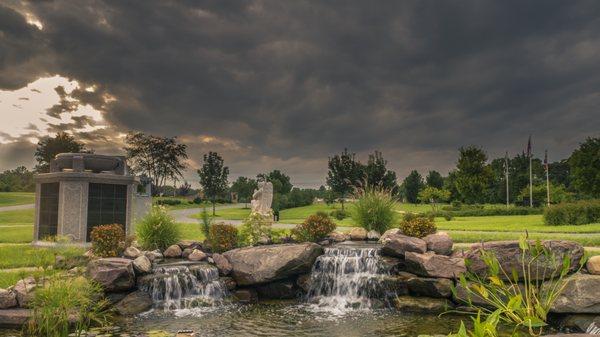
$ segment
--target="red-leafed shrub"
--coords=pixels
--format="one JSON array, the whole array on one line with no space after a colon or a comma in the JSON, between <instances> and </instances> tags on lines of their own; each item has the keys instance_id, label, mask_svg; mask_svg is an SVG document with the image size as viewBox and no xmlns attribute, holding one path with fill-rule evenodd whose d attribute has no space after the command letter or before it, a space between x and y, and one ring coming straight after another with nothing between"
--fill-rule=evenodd
<instances>
[{"instance_id":1,"label":"red-leafed shrub","mask_svg":"<svg viewBox=\"0 0 600 337\"><path fill-rule=\"evenodd\" d=\"M108 225L102 225L94 227L91 234L93 252L96 256L105 257L115 257L121 254L125 247L126 237L125 232L121 224L110 224Z\"/></svg>"},{"instance_id":2,"label":"red-leafed shrub","mask_svg":"<svg viewBox=\"0 0 600 337\"><path fill-rule=\"evenodd\" d=\"M223 223L217 223L210 226L208 237L213 252L221 253L235 248L237 247L238 239L238 231L236 227L232 225Z\"/></svg>"}]
</instances>

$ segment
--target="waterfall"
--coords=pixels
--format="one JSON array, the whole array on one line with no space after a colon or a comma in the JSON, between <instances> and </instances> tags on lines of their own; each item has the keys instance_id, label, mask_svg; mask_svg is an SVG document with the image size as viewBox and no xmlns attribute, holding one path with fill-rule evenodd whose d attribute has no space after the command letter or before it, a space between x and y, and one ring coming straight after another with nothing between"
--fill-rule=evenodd
<instances>
[{"instance_id":1,"label":"waterfall","mask_svg":"<svg viewBox=\"0 0 600 337\"><path fill-rule=\"evenodd\" d=\"M227 294L227 290L223 283L219 280L219 275L216 267L207 264L191 265L168 265L155 268L153 276L140 287L150 294L154 303L155 308L162 308L166 311L219 305L223 302Z\"/></svg>"},{"instance_id":2,"label":"waterfall","mask_svg":"<svg viewBox=\"0 0 600 337\"><path fill-rule=\"evenodd\" d=\"M379 248L351 247L334 247L325 249L325 253L316 260L311 273L310 288L308 292L308 302L316 303L316 307L335 312L344 312L350 309L368 309L372 307L375 299L380 294L379 279L387 274L380 262Z\"/></svg>"}]
</instances>

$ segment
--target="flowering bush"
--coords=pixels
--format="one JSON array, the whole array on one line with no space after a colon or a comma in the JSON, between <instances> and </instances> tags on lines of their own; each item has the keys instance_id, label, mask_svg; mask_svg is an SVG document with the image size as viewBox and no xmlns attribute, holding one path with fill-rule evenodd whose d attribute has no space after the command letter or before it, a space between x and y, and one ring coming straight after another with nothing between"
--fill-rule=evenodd
<instances>
[{"instance_id":1,"label":"flowering bush","mask_svg":"<svg viewBox=\"0 0 600 337\"><path fill-rule=\"evenodd\" d=\"M92 246L93 253L98 256L105 257L115 257L120 255L124 249L126 239L125 232L120 224L110 224L106 225L102 225L94 227L91 234Z\"/></svg>"},{"instance_id":2,"label":"flowering bush","mask_svg":"<svg viewBox=\"0 0 600 337\"><path fill-rule=\"evenodd\" d=\"M404 235L421 238L434 233L438 230L434 222L430 217L418 216L409 216L404 219L400 224L400 229Z\"/></svg>"},{"instance_id":3,"label":"flowering bush","mask_svg":"<svg viewBox=\"0 0 600 337\"><path fill-rule=\"evenodd\" d=\"M292 235L299 241L310 241L315 242L323 239L330 233L336 229L336 225L330 218L327 214L323 213L316 213L318 214L311 215L301 224L297 225L292 231Z\"/></svg>"},{"instance_id":4,"label":"flowering bush","mask_svg":"<svg viewBox=\"0 0 600 337\"><path fill-rule=\"evenodd\" d=\"M211 225L209 231L208 240L210 244L213 251L219 253L227 251L233 249L237 247L238 237L238 231L236 227L232 225L223 223L217 223Z\"/></svg>"}]
</instances>

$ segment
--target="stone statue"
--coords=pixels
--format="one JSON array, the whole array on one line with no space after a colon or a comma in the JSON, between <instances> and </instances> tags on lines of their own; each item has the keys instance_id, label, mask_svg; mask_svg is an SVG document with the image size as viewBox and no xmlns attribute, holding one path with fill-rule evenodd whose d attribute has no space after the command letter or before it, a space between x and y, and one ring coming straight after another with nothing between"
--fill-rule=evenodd
<instances>
[{"instance_id":1,"label":"stone statue","mask_svg":"<svg viewBox=\"0 0 600 337\"><path fill-rule=\"evenodd\" d=\"M251 203L252 213L256 213L260 214L264 216L271 216L272 212L271 208L273 196L273 186L271 182L258 182L258 189L254 191Z\"/></svg>"}]
</instances>

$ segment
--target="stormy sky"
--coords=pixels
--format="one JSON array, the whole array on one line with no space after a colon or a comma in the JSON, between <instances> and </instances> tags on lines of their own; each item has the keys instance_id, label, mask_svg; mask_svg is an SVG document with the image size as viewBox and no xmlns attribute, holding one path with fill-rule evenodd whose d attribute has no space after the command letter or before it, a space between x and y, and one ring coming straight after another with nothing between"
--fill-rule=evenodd
<instances>
[{"instance_id":1,"label":"stormy sky","mask_svg":"<svg viewBox=\"0 0 600 337\"><path fill-rule=\"evenodd\" d=\"M455 164L458 147L473 144L483 147L491 157L522 152L531 133L536 156L548 148L551 161L564 158L588 136L600 136L600 3L596 1L362 1L167 1L163 0L125 1L30 1L0 0L0 170L22 164L33 166L33 151L38 138L65 129L99 153L117 153L122 146L123 135L132 130L179 138L189 146L190 169L185 178L194 182L202 154L210 150L221 152L234 178L279 168L290 175L297 186L317 186L325 182L327 157L348 148L364 160L374 149L381 152L401 178L413 169L449 171Z\"/></svg>"}]
</instances>

